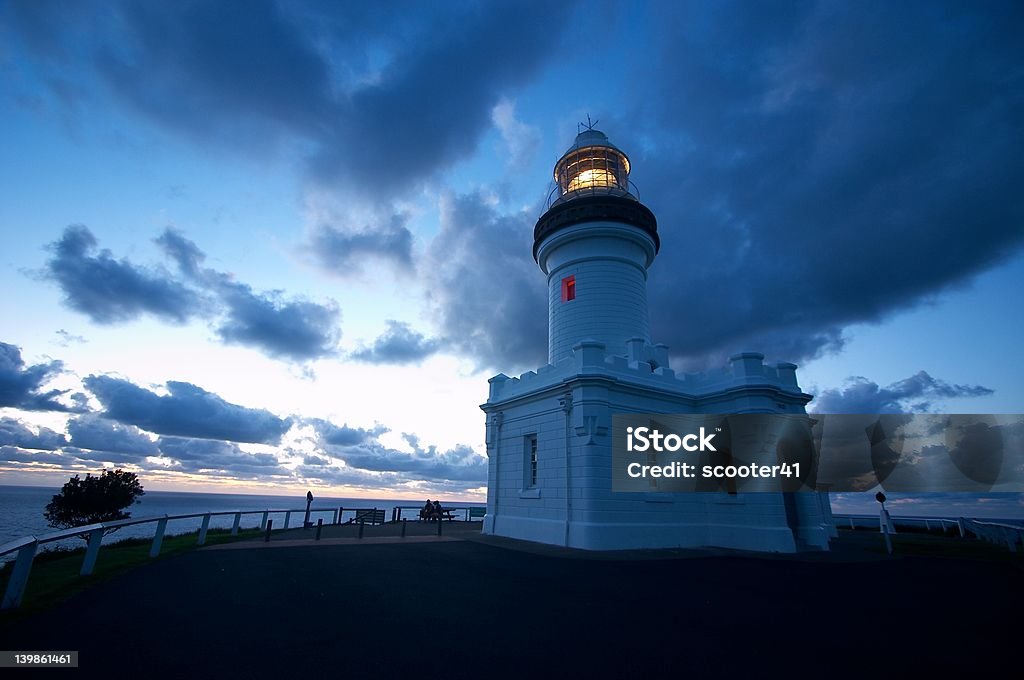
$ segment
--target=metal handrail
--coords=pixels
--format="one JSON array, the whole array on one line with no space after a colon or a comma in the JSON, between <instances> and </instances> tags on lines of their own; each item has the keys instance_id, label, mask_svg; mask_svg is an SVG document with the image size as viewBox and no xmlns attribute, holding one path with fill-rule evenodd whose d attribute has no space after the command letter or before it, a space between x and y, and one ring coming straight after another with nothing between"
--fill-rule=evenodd
<instances>
[{"instance_id":1,"label":"metal handrail","mask_svg":"<svg viewBox=\"0 0 1024 680\"><path fill-rule=\"evenodd\" d=\"M944 531L947 522L958 527L960 538L965 538L969 531L979 538L987 541L996 543L1005 542L1010 552L1016 552L1018 543L1024 543L1024 526L960 517L910 516L889 516L893 524L913 522L923 522L925 529L930 529L930 523L938 523ZM851 529L856 528L854 520L865 520L872 524L880 520L877 515L867 514L840 514L833 514L833 519L837 526L842 522L848 522Z\"/></svg>"},{"instance_id":2,"label":"metal handrail","mask_svg":"<svg viewBox=\"0 0 1024 680\"><path fill-rule=\"evenodd\" d=\"M88 534L101 529L111 529L166 520L170 521L205 517L235 515L305 513L305 508L297 509L236 510L201 512L173 515L163 515L134 518L94 524L49 533L38 536L28 536L0 545L0 557L21 548L24 541L33 541L40 545ZM311 508L309 513L324 512L337 512L338 508Z\"/></svg>"},{"instance_id":3,"label":"metal handrail","mask_svg":"<svg viewBox=\"0 0 1024 680\"><path fill-rule=\"evenodd\" d=\"M0 545L0 557L17 551L17 556L0 605L0 609L13 609L20 605L33 561L39 546L74 537L88 536L88 543L80 574L84 576L91 574L95 566L102 540L107 530L141 524L158 523L149 554L151 558L158 557L168 521L202 518L197 544L204 546L211 517L233 515L235 519L231 531L232 536L238 534L242 515L262 514L260 530L266 529L268 515L285 513L284 529L289 529L291 513L306 513L306 508L286 509L231 510L131 518L87 525L36 536L28 536ZM333 523L337 524L344 510L344 508L309 508L310 514L328 512L333 513Z\"/></svg>"},{"instance_id":4,"label":"metal handrail","mask_svg":"<svg viewBox=\"0 0 1024 680\"><path fill-rule=\"evenodd\" d=\"M273 514L285 513L285 520L282 530L290 529L290 518L293 513L307 513L307 508L287 509L267 509L255 510L229 510L133 518L93 524L49 533L38 536L28 536L0 545L0 557L16 552L17 556L0 605L0 609L13 609L20 605L38 546L80 536L88 536L88 542L80 574L85 577L93 572L103 538L109 529L157 522L149 554L150 559L159 555L168 521L203 518L198 535L197 545L205 545L211 517L233 515L234 520L230 535L238 535L242 515L262 514L259 530L268 530L268 517ZM341 506L325 508L309 508L308 513L332 513L332 524L340 524L345 512L368 510L372 508L347 508ZM466 508L468 518L470 508ZM320 534L318 528L317 541Z\"/></svg>"}]
</instances>

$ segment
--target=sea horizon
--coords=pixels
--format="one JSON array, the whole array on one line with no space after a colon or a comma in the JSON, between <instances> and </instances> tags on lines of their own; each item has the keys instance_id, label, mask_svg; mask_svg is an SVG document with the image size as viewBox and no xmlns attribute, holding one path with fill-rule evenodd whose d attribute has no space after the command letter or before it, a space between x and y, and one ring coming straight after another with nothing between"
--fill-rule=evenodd
<instances>
[{"instance_id":1,"label":"sea horizon","mask_svg":"<svg viewBox=\"0 0 1024 680\"><path fill-rule=\"evenodd\" d=\"M305 510L305 497L267 494L149 490L128 510L133 518L211 512L262 510ZM58 530L49 526L43 515L45 506L61 486L0 485L0 545L26 536L47 534ZM328 523L337 507L384 509L388 520L395 506L422 505L427 498L361 498L326 496L315 496L312 505L311 519L323 518ZM126 538L145 538L153 535L155 523L122 528L104 538L104 543L113 543ZM169 521L167 535L195 532L201 524L201 517ZM233 515L211 517L210 528L231 528ZM455 508L482 507L484 502L448 501L441 499L443 506ZM260 514L243 515L241 523L242 528L258 527L261 519ZM78 547L85 545L80 538L50 543L46 547ZM303 519L293 514L291 526L299 526ZM275 517L275 524L284 520Z\"/></svg>"}]
</instances>

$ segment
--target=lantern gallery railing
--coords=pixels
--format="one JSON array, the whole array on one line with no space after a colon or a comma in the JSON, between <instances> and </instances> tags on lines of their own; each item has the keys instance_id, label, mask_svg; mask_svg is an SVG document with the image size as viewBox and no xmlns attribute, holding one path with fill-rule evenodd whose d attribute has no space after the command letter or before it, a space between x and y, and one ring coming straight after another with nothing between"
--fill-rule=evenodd
<instances>
[{"instance_id":1,"label":"lantern gallery railing","mask_svg":"<svg viewBox=\"0 0 1024 680\"><path fill-rule=\"evenodd\" d=\"M620 195L640 201L640 193L638 187L630 180L628 180L628 190L622 190L615 187L605 187L594 184L579 186L567 192L563 193L557 183L551 189L545 202L545 210L551 208L554 204L563 202L571 198L593 195Z\"/></svg>"}]
</instances>

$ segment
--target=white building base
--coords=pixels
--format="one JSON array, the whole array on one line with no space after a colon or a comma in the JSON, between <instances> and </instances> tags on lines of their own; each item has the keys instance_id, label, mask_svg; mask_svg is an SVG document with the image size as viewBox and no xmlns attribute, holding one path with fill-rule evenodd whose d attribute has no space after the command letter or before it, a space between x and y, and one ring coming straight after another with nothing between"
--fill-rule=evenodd
<instances>
[{"instance_id":1,"label":"white building base","mask_svg":"<svg viewBox=\"0 0 1024 680\"><path fill-rule=\"evenodd\" d=\"M612 492L610 422L614 413L727 413L760 412L801 413L808 397L798 389L791 366L764 367L760 355L737 355L725 373L678 378L669 370L655 370L639 356L652 350L639 345L633 349L638 357L606 355L600 343L584 342L576 347L572 357L513 380L501 375L491 379L491 397L483 407L488 414L487 447L489 457L488 510L482 530L486 534L587 550L616 550L707 547L786 553L808 550L827 550L834 527L827 495L813 492L781 493L670 492L630 493Z\"/></svg>"}]
</instances>

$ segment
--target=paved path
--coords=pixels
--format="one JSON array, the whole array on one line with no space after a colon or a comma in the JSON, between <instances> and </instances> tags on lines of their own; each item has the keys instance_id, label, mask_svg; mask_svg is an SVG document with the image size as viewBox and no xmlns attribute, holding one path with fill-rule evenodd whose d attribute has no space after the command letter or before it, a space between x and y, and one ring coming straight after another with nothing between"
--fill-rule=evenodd
<instances>
[{"instance_id":1,"label":"paved path","mask_svg":"<svg viewBox=\"0 0 1024 680\"><path fill-rule=\"evenodd\" d=\"M160 560L81 593L54 609L31 616L0 634L3 649L76 649L82 653L77 677L283 678L519 678L755 676L760 677L870 678L965 673L974 678L1017 666L1024 587L1020 563L906 557L856 562L832 558L790 559L719 555L689 559L635 558L514 550L474 540L364 542L359 545L306 544L286 549L198 550Z\"/></svg>"}]
</instances>

